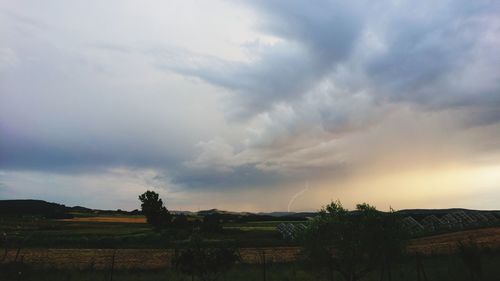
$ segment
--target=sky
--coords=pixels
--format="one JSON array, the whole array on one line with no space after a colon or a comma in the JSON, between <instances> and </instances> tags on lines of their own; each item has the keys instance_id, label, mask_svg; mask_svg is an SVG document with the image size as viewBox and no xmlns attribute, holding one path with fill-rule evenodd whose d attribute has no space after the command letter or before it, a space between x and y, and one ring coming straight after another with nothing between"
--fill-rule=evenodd
<instances>
[{"instance_id":1,"label":"sky","mask_svg":"<svg viewBox=\"0 0 500 281\"><path fill-rule=\"evenodd\" d=\"M352 1L243 0L115 1L0 1L0 199L30 198L103 209L138 209L138 195L148 189L158 191L169 209L193 211L214 208L238 211L315 211L332 200L341 200L348 208L365 201L382 209L465 207L479 209L500 209L500 51L500 2L484 0L412 1L408 0Z\"/></svg>"}]
</instances>

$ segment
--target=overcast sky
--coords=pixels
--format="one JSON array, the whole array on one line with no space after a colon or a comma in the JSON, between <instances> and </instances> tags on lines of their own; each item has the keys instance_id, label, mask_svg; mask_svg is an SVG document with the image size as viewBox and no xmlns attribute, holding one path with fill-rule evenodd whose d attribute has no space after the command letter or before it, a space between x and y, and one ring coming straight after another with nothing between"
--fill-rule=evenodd
<instances>
[{"instance_id":1,"label":"overcast sky","mask_svg":"<svg viewBox=\"0 0 500 281\"><path fill-rule=\"evenodd\" d=\"M0 199L35 198L72 205L111 209L138 209L137 195L150 188L160 193L170 209L193 210L212 208L253 211L288 210L315 210L332 200L341 199L348 208L361 201L373 204L381 209L462 207L500 210L500 29L500 2L482 0L418 1L402 0L384 1L194 1L0 1Z\"/></svg>"}]
</instances>

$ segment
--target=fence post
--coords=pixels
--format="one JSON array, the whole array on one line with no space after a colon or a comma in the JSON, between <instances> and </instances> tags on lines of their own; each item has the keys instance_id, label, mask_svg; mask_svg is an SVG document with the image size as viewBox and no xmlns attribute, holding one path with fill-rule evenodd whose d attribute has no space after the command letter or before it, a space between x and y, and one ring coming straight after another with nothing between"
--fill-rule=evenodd
<instances>
[{"instance_id":1,"label":"fence post","mask_svg":"<svg viewBox=\"0 0 500 281\"><path fill-rule=\"evenodd\" d=\"M420 254L417 251L416 255L416 259L417 275L417 280L420 281L422 276L424 281L428 281L428 279L425 272L422 262Z\"/></svg>"},{"instance_id":2,"label":"fence post","mask_svg":"<svg viewBox=\"0 0 500 281\"><path fill-rule=\"evenodd\" d=\"M17 262L21 249L21 248L20 244L17 249L17 252L16 253L14 262Z\"/></svg>"},{"instance_id":3,"label":"fence post","mask_svg":"<svg viewBox=\"0 0 500 281\"><path fill-rule=\"evenodd\" d=\"M266 257L265 250L261 250L260 252L260 256L262 267L262 275L263 281L266 281Z\"/></svg>"},{"instance_id":4,"label":"fence post","mask_svg":"<svg viewBox=\"0 0 500 281\"><path fill-rule=\"evenodd\" d=\"M5 244L4 254L1 260L0 261L1 262L5 261L7 257L8 251L8 237L6 233L4 231L3 235L3 239L2 239Z\"/></svg>"},{"instance_id":5,"label":"fence post","mask_svg":"<svg viewBox=\"0 0 500 281\"><path fill-rule=\"evenodd\" d=\"M109 281L113 281L113 277L114 269L115 261L116 251L118 250L114 249L113 252L112 256L111 265L110 277Z\"/></svg>"}]
</instances>

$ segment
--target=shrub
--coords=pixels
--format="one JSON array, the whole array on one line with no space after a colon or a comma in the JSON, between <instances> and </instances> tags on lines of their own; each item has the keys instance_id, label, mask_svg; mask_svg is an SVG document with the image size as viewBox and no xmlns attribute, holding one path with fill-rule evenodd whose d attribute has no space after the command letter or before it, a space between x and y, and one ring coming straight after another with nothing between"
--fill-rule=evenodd
<instances>
[{"instance_id":1,"label":"shrub","mask_svg":"<svg viewBox=\"0 0 500 281\"><path fill-rule=\"evenodd\" d=\"M205 243L197 236L192 236L187 247L180 250L176 250L172 261L173 267L178 271L190 275L194 279L195 276L204 281L216 281L223 273L240 260L240 257L236 248L230 247L207 247Z\"/></svg>"}]
</instances>

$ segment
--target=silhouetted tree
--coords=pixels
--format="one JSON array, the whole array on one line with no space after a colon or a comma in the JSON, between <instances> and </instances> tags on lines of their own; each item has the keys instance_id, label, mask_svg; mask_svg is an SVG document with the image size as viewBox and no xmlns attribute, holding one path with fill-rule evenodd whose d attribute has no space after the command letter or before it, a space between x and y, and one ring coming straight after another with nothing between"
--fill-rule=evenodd
<instances>
[{"instance_id":1,"label":"silhouetted tree","mask_svg":"<svg viewBox=\"0 0 500 281\"><path fill-rule=\"evenodd\" d=\"M141 202L141 206L142 212L146 217L147 221L151 226L157 230L167 226L171 223L171 216L169 212L164 205L162 200L159 196L159 194L153 191L147 191L138 197Z\"/></svg>"},{"instance_id":2,"label":"silhouetted tree","mask_svg":"<svg viewBox=\"0 0 500 281\"><path fill-rule=\"evenodd\" d=\"M355 211L351 212L344 208L341 203L337 201L325 206L302 235L305 257L314 264L327 268L331 281L336 270L347 281L359 280L375 269L380 268L382 273L387 270L387 277L391 281L390 266L393 259L402 252L406 236L397 216L394 212L384 213L377 211L375 207L365 204L358 204Z\"/></svg>"}]
</instances>

